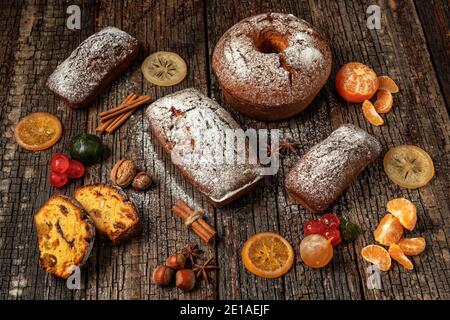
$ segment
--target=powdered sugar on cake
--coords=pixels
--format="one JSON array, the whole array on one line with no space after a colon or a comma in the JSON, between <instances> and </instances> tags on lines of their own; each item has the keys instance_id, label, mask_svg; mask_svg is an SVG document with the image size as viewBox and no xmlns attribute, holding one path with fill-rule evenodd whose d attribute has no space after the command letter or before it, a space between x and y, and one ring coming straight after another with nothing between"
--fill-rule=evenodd
<instances>
[{"instance_id":1,"label":"powdered sugar on cake","mask_svg":"<svg viewBox=\"0 0 450 320\"><path fill-rule=\"evenodd\" d=\"M221 86L227 91L239 93L239 99L251 101L258 100L260 104L274 105L290 103L298 96L303 94L308 97L310 89L318 86L323 76L327 76L331 67L331 52L323 37L306 22L291 15L270 13L256 16L245 19L228 30L220 40L216 47L213 58L216 73L221 81ZM270 53L261 52L256 46L254 39L268 31L277 33L287 39L287 48L278 53ZM273 98L279 96L279 100Z\"/></svg>"},{"instance_id":2,"label":"powdered sugar on cake","mask_svg":"<svg viewBox=\"0 0 450 320\"><path fill-rule=\"evenodd\" d=\"M329 137L320 143L312 147L300 160L288 175L286 182L287 189L301 197L311 205L325 209L341 193L348 183L348 177L356 175L378 156L381 151L380 143L372 136L363 130L350 124L346 124L341 126L331 133Z\"/></svg>"},{"instance_id":3,"label":"powdered sugar on cake","mask_svg":"<svg viewBox=\"0 0 450 320\"><path fill-rule=\"evenodd\" d=\"M236 193L259 180L261 176L261 169L259 165L254 163L229 163L225 161L218 161L218 154L225 152L225 130L241 129L237 122L221 107L215 102L194 89L187 89L166 96L152 103L147 109L146 114L153 132L165 145L171 152L172 161L180 168L183 173L193 180L194 185L202 192L215 201L222 201L232 196ZM238 154L244 151L233 148L231 152Z\"/></svg>"},{"instance_id":4,"label":"powdered sugar on cake","mask_svg":"<svg viewBox=\"0 0 450 320\"><path fill-rule=\"evenodd\" d=\"M72 103L79 103L85 100L105 77L108 74L124 61L125 58L135 50L138 44L137 40L125 32L115 27L107 27L83 41L71 54L66 60L61 63L51 75L47 81L47 85L51 90Z\"/></svg>"}]
</instances>

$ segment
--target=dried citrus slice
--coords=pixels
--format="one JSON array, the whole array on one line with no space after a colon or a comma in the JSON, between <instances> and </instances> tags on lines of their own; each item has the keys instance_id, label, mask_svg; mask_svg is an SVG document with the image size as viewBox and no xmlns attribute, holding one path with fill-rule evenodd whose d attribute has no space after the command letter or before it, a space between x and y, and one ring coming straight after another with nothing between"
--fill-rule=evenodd
<instances>
[{"instance_id":1,"label":"dried citrus slice","mask_svg":"<svg viewBox=\"0 0 450 320\"><path fill-rule=\"evenodd\" d=\"M361 254L364 259L369 262L372 263L382 271L387 271L390 269L391 265L391 258L387 250L380 246L376 245L368 245L361 250Z\"/></svg>"},{"instance_id":2,"label":"dried citrus slice","mask_svg":"<svg viewBox=\"0 0 450 320\"><path fill-rule=\"evenodd\" d=\"M389 91L383 90L379 90L377 93L377 99L374 104L375 110L379 113L386 113L390 111L393 105L393 99L392 95Z\"/></svg>"},{"instance_id":3,"label":"dried citrus slice","mask_svg":"<svg viewBox=\"0 0 450 320\"><path fill-rule=\"evenodd\" d=\"M374 236L376 241L383 245L389 246L394 243L396 243L400 240L403 235L403 228L398 218L391 214L387 213L382 219L374 232Z\"/></svg>"},{"instance_id":4,"label":"dried citrus slice","mask_svg":"<svg viewBox=\"0 0 450 320\"><path fill-rule=\"evenodd\" d=\"M141 69L146 80L158 86L171 86L179 83L187 76L187 66L184 60L176 53L164 51L160 51L152 54L145 59L141 67Z\"/></svg>"},{"instance_id":5,"label":"dried citrus slice","mask_svg":"<svg viewBox=\"0 0 450 320\"><path fill-rule=\"evenodd\" d=\"M409 270L411 270L414 268L412 263L408 257L404 254L400 246L396 244L392 244L391 246L390 244L389 250L388 252L392 259L396 260L396 261L404 267Z\"/></svg>"},{"instance_id":6,"label":"dried citrus slice","mask_svg":"<svg viewBox=\"0 0 450 320\"><path fill-rule=\"evenodd\" d=\"M405 255L411 256L418 255L424 251L426 246L426 242L424 238L422 237L418 237L416 238L406 238L402 239L397 243L400 247Z\"/></svg>"},{"instance_id":7,"label":"dried citrus slice","mask_svg":"<svg viewBox=\"0 0 450 320\"><path fill-rule=\"evenodd\" d=\"M399 91L399 89L397 85L394 80L387 76L380 76L378 77L379 83L379 89L388 91L391 93L398 93Z\"/></svg>"},{"instance_id":8,"label":"dried citrus slice","mask_svg":"<svg viewBox=\"0 0 450 320\"><path fill-rule=\"evenodd\" d=\"M374 106L370 101L366 100L363 103L362 108L364 116L370 123L376 126L380 126L384 124L384 120L381 117L377 112Z\"/></svg>"},{"instance_id":9,"label":"dried citrus slice","mask_svg":"<svg viewBox=\"0 0 450 320\"><path fill-rule=\"evenodd\" d=\"M399 198L391 200L387 203L387 210L393 215L398 218L403 227L410 231L412 231L416 225L417 219L416 206L410 201L406 199L402 198Z\"/></svg>"},{"instance_id":10,"label":"dried citrus slice","mask_svg":"<svg viewBox=\"0 0 450 320\"><path fill-rule=\"evenodd\" d=\"M258 233L247 240L242 250L242 255L243 263L247 270L257 276L265 278L279 278L290 270L294 261L294 252L292 247L286 239L276 233L268 232L264 232L262 233Z\"/></svg>"},{"instance_id":11,"label":"dried citrus slice","mask_svg":"<svg viewBox=\"0 0 450 320\"><path fill-rule=\"evenodd\" d=\"M62 125L59 119L50 113L42 112L36 112L30 114L19 121L14 130L14 135L17 143L26 150L35 151L40 151L51 147L60 139L62 132Z\"/></svg>"},{"instance_id":12,"label":"dried citrus slice","mask_svg":"<svg viewBox=\"0 0 450 320\"><path fill-rule=\"evenodd\" d=\"M411 189L419 188L424 186L434 177L434 167L432 159L427 152L417 146L409 145L398 145L398 146L391 148L386 154L384 158L384 170L388 177L395 183L401 187Z\"/></svg>"}]
</instances>

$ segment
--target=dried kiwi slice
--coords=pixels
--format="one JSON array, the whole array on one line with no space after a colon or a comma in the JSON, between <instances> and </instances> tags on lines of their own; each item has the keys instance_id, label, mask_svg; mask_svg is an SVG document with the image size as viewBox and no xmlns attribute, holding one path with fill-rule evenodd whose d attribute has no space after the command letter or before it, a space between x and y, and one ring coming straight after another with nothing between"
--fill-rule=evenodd
<instances>
[{"instance_id":1,"label":"dried kiwi slice","mask_svg":"<svg viewBox=\"0 0 450 320\"><path fill-rule=\"evenodd\" d=\"M187 66L184 60L176 53L163 51L159 51L152 54L145 59L141 67L141 69L146 80L158 86L171 86L179 83L187 76Z\"/></svg>"},{"instance_id":2,"label":"dried kiwi slice","mask_svg":"<svg viewBox=\"0 0 450 320\"><path fill-rule=\"evenodd\" d=\"M431 180L434 175L434 167L433 162L428 153L419 147L411 145L400 145L392 148L387 152L384 158L384 170L388 177L395 183L401 187L409 189L416 189L424 186Z\"/></svg>"}]
</instances>

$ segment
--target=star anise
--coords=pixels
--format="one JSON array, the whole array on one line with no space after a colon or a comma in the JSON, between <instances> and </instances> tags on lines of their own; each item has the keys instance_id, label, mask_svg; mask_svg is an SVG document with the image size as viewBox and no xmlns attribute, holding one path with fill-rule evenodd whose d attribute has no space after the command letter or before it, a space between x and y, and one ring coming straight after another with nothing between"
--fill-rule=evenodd
<instances>
[{"instance_id":1,"label":"star anise","mask_svg":"<svg viewBox=\"0 0 450 320\"><path fill-rule=\"evenodd\" d=\"M280 143L279 147L279 151L282 156L287 156L291 154L295 154L299 146L299 143L295 142L288 138L286 138Z\"/></svg>"},{"instance_id":2,"label":"star anise","mask_svg":"<svg viewBox=\"0 0 450 320\"><path fill-rule=\"evenodd\" d=\"M219 269L219 267L214 265L212 265L213 257L212 257L202 264L193 264L193 269L192 269L195 274L197 279L202 278L202 281L207 282L205 283L209 284L209 281L207 273L210 270L215 270Z\"/></svg>"},{"instance_id":3,"label":"star anise","mask_svg":"<svg viewBox=\"0 0 450 320\"><path fill-rule=\"evenodd\" d=\"M203 252L202 250L198 248L198 245L192 245L194 246L189 246L183 249L181 253L185 256L185 258L190 260L193 266L195 264L195 260L196 258L200 258L202 256Z\"/></svg>"}]
</instances>

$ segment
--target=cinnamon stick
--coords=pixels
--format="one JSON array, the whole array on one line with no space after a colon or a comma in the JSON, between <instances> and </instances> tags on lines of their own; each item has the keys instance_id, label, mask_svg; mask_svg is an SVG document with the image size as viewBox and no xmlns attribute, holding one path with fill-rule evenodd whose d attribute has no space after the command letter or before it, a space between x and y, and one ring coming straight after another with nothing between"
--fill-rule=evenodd
<instances>
[{"instance_id":1,"label":"cinnamon stick","mask_svg":"<svg viewBox=\"0 0 450 320\"><path fill-rule=\"evenodd\" d=\"M100 113L99 114L100 117L102 117L111 113L115 111L119 110L124 107L124 104L128 103L128 102L133 100L137 97L139 97L134 93L130 93L120 104L115 107L104 111Z\"/></svg>"},{"instance_id":2,"label":"cinnamon stick","mask_svg":"<svg viewBox=\"0 0 450 320\"><path fill-rule=\"evenodd\" d=\"M195 233L203 240L208 244L213 240L217 233L204 219L198 217L190 226ZM172 211L184 221L190 217L195 211L189 207L184 201L180 199L176 203L172 208Z\"/></svg>"},{"instance_id":3,"label":"cinnamon stick","mask_svg":"<svg viewBox=\"0 0 450 320\"><path fill-rule=\"evenodd\" d=\"M108 127L114 120L115 119L111 119L105 122L104 122L97 126L96 131L97 132L104 132ZM124 104L135 99L138 96L134 93L131 93L115 108L114 109L121 107L122 108Z\"/></svg>"},{"instance_id":4,"label":"cinnamon stick","mask_svg":"<svg viewBox=\"0 0 450 320\"><path fill-rule=\"evenodd\" d=\"M150 100L150 96L141 96L134 100L126 103L120 108L115 111L108 114L109 115L104 116L101 118L101 122L105 122L108 120L128 111L130 111L136 108L140 105Z\"/></svg>"},{"instance_id":5,"label":"cinnamon stick","mask_svg":"<svg viewBox=\"0 0 450 320\"><path fill-rule=\"evenodd\" d=\"M177 205L184 211L188 212L189 215L193 214L194 212L187 204L187 203L180 199L180 200L177 201L176 205ZM206 229L211 234L216 232L211 226L202 219L197 219L198 223L202 225L202 227Z\"/></svg>"},{"instance_id":6,"label":"cinnamon stick","mask_svg":"<svg viewBox=\"0 0 450 320\"><path fill-rule=\"evenodd\" d=\"M195 233L204 241L208 244L211 240L211 235L202 227L196 222L195 222L190 226ZM190 216L184 211L175 205L172 209L172 211L184 221Z\"/></svg>"}]
</instances>

